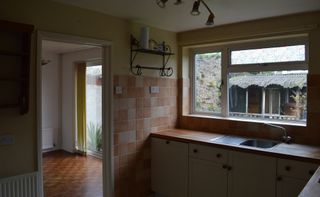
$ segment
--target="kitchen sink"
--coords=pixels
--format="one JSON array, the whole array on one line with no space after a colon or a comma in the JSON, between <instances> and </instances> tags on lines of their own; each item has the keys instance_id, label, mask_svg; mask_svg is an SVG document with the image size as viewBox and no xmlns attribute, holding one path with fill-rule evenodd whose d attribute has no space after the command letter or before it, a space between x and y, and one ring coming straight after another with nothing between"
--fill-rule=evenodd
<instances>
[{"instance_id":1,"label":"kitchen sink","mask_svg":"<svg viewBox=\"0 0 320 197\"><path fill-rule=\"evenodd\" d=\"M241 143L240 144L240 145L253 147L262 148L271 148L275 146L281 142L279 142L270 140L256 139L250 139L245 141Z\"/></svg>"}]
</instances>

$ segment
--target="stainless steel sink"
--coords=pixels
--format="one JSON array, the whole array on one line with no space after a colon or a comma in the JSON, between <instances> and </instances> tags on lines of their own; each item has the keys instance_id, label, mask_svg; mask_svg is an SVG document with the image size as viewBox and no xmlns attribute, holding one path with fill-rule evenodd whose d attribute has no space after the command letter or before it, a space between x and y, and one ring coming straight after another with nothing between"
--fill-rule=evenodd
<instances>
[{"instance_id":1,"label":"stainless steel sink","mask_svg":"<svg viewBox=\"0 0 320 197\"><path fill-rule=\"evenodd\" d=\"M241 145L253 147L262 148L271 148L275 146L281 142L279 142L270 140L254 139L249 139L251 140L247 140L239 144Z\"/></svg>"}]
</instances>

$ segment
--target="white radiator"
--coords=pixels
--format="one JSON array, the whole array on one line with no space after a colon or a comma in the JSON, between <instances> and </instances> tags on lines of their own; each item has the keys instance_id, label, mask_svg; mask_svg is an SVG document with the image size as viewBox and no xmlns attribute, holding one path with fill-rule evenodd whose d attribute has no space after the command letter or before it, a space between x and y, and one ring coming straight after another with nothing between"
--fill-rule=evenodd
<instances>
[{"instance_id":1,"label":"white radiator","mask_svg":"<svg viewBox=\"0 0 320 197\"><path fill-rule=\"evenodd\" d=\"M49 149L54 148L54 129L52 128L45 128L47 129L42 129L42 147L43 151L45 149Z\"/></svg>"},{"instance_id":2,"label":"white radiator","mask_svg":"<svg viewBox=\"0 0 320 197\"><path fill-rule=\"evenodd\" d=\"M37 179L38 173L34 172L35 173L31 173L12 177L1 179L0 180L0 197L37 197L37 192L38 186L37 188L38 183Z\"/></svg>"}]
</instances>

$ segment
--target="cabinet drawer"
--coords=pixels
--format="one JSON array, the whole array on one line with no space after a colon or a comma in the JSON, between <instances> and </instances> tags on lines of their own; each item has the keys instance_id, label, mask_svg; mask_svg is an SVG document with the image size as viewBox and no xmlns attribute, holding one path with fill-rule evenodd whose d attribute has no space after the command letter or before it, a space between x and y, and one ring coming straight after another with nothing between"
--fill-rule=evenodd
<instances>
[{"instance_id":1,"label":"cabinet drawer","mask_svg":"<svg viewBox=\"0 0 320 197\"><path fill-rule=\"evenodd\" d=\"M298 161L283 159L278 159L278 165L277 167L278 175L291 177L308 180L314 173L318 167L318 165L317 164L309 163Z\"/></svg>"},{"instance_id":2,"label":"cabinet drawer","mask_svg":"<svg viewBox=\"0 0 320 197\"><path fill-rule=\"evenodd\" d=\"M188 150L188 144L186 143L170 140L163 139L157 138L152 138L152 146L158 147L158 146L166 150L163 150L164 152L169 151L175 151L179 152L180 151L184 153L185 154L187 154L186 150Z\"/></svg>"},{"instance_id":3,"label":"cabinet drawer","mask_svg":"<svg viewBox=\"0 0 320 197\"><path fill-rule=\"evenodd\" d=\"M219 163L226 163L227 161L228 154L226 150L218 148L211 147L202 145L194 144L189 144L189 156L195 158L202 159Z\"/></svg>"}]
</instances>

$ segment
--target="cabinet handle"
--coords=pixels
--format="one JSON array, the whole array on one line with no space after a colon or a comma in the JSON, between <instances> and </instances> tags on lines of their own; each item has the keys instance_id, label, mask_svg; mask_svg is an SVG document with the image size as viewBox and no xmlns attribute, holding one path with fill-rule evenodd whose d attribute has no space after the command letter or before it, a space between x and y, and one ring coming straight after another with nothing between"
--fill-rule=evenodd
<instances>
[{"instance_id":1,"label":"cabinet handle","mask_svg":"<svg viewBox=\"0 0 320 197\"><path fill-rule=\"evenodd\" d=\"M277 179L277 181L282 181L282 177L278 176Z\"/></svg>"},{"instance_id":2,"label":"cabinet handle","mask_svg":"<svg viewBox=\"0 0 320 197\"><path fill-rule=\"evenodd\" d=\"M221 156L221 154L219 153L215 156L218 158L222 157Z\"/></svg>"},{"instance_id":3,"label":"cabinet handle","mask_svg":"<svg viewBox=\"0 0 320 197\"><path fill-rule=\"evenodd\" d=\"M290 171L291 169L291 167L290 166L286 166L285 169L286 171Z\"/></svg>"},{"instance_id":4,"label":"cabinet handle","mask_svg":"<svg viewBox=\"0 0 320 197\"><path fill-rule=\"evenodd\" d=\"M193 152L196 153L199 151L196 149L194 149Z\"/></svg>"},{"instance_id":5,"label":"cabinet handle","mask_svg":"<svg viewBox=\"0 0 320 197\"><path fill-rule=\"evenodd\" d=\"M309 175L313 176L312 175L316 172L313 170L309 170Z\"/></svg>"},{"instance_id":6,"label":"cabinet handle","mask_svg":"<svg viewBox=\"0 0 320 197\"><path fill-rule=\"evenodd\" d=\"M228 166L225 164L221 167L224 169L227 169Z\"/></svg>"},{"instance_id":7,"label":"cabinet handle","mask_svg":"<svg viewBox=\"0 0 320 197\"><path fill-rule=\"evenodd\" d=\"M170 141L166 141L166 144L170 144Z\"/></svg>"}]
</instances>

